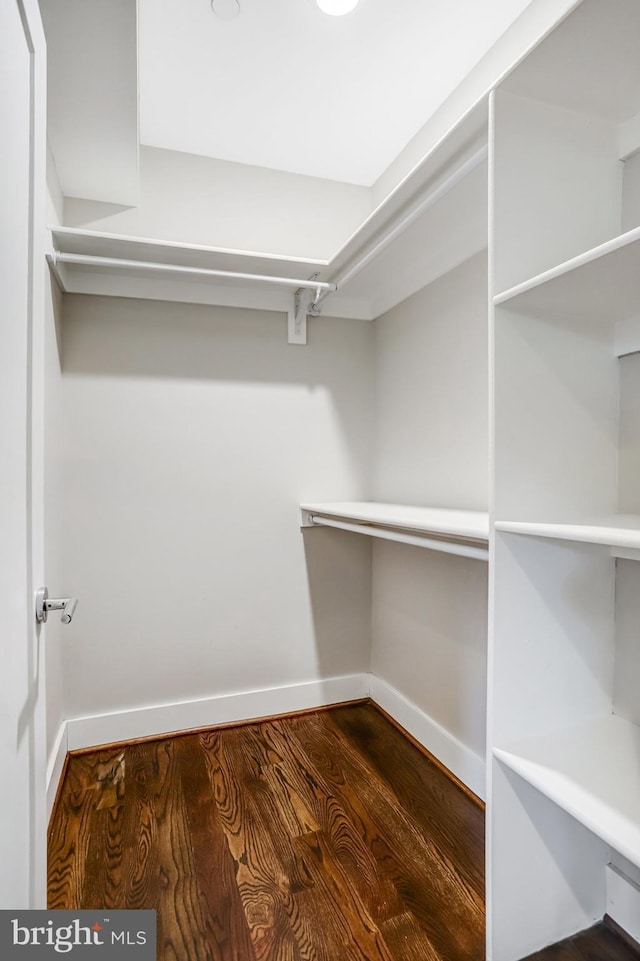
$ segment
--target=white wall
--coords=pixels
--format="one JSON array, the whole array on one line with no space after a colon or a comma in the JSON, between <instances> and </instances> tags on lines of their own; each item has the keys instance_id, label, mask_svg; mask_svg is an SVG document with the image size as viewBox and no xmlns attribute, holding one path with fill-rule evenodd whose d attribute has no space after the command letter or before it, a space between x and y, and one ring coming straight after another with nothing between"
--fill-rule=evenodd
<instances>
[{"instance_id":1,"label":"white wall","mask_svg":"<svg viewBox=\"0 0 640 961\"><path fill-rule=\"evenodd\" d=\"M616 564L616 618L615 622L616 650L613 696L613 712L636 724L640 724L640 706L638 702L638 690L640 683L640 649L638 643L638 626L640 615L640 566L638 561L617 559Z\"/></svg>"},{"instance_id":2,"label":"white wall","mask_svg":"<svg viewBox=\"0 0 640 961\"><path fill-rule=\"evenodd\" d=\"M623 232L634 228L640 225L640 151L638 151L624 163L622 198L622 221L621 228Z\"/></svg>"},{"instance_id":3,"label":"white wall","mask_svg":"<svg viewBox=\"0 0 640 961\"><path fill-rule=\"evenodd\" d=\"M67 480L62 493L62 558L66 587L80 598L75 620L64 632L65 714L70 717L286 684L368 670L370 638L370 546L368 539L326 531L299 532L298 503L302 500L363 498L370 453L372 398L372 328L367 323L326 320L313 324L308 348L287 346L284 314L152 302L67 295L64 306L62 395L64 426L58 437Z\"/></svg>"},{"instance_id":4,"label":"white wall","mask_svg":"<svg viewBox=\"0 0 640 961\"><path fill-rule=\"evenodd\" d=\"M407 504L486 510L488 501L488 416L487 277L486 256L482 252L399 305L375 322L375 455L373 481L375 499Z\"/></svg>"},{"instance_id":5,"label":"white wall","mask_svg":"<svg viewBox=\"0 0 640 961\"><path fill-rule=\"evenodd\" d=\"M488 493L487 304L486 255L477 255L375 321L376 419L374 474L374 498L383 501L486 510ZM486 694L487 569L486 563L402 545L375 542L373 556L372 670L477 755L483 756L485 740Z\"/></svg>"},{"instance_id":6,"label":"white wall","mask_svg":"<svg viewBox=\"0 0 640 961\"><path fill-rule=\"evenodd\" d=\"M138 207L126 207L69 198L65 199L65 225L119 234L290 256L292 251L300 258L328 259L353 231L365 220L372 208L372 191L368 188L150 147L141 147Z\"/></svg>"},{"instance_id":7,"label":"white wall","mask_svg":"<svg viewBox=\"0 0 640 961\"><path fill-rule=\"evenodd\" d=\"M479 757L484 756L486 717L487 563L420 548L384 542L376 542L373 555L372 673L393 687Z\"/></svg>"},{"instance_id":8,"label":"white wall","mask_svg":"<svg viewBox=\"0 0 640 961\"><path fill-rule=\"evenodd\" d=\"M619 362L620 386L619 391L619 450L618 473L618 508L623 513L640 513L640 352L620 357Z\"/></svg>"},{"instance_id":9,"label":"white wall","mask_svg":"<svg viewBox=\"0 0 640 961\"><path fill-rule=\"evenodd\" d=\"M138 71L137 0L111 0L106 4L99 0L39 0L46 33L48 78L48 133L56 160L60 182L66 195L86 197L117 203L135 203L137 198L138 152Z\"/></svg>"},{"instance_id":10,"label":"white wall","mask_svg":"<svg viewBox=\"0 0 640 961\"><path fill-rule=\"evenodd\" d=\"M45 499L44 510L45 532L45 577L51 596L67 596L59 594L65 588L60 562L59 549L60 545L59 530L61 490L64 482L60 470L60 437L63 429L60 416L61 364L60 347L62 295L50 275L47 267L43 265L45 273L45 389ZM51 615L46 624L46 664L47 756L51 759L56 737L64 718L61 644L62 640L62 627L59 616Z\"/></svg>"},{"instance_id":11,"label":"white wall","mask_svg":"<svg viewBox=\"0 0 640 961\"><path fill-rule=\"evenodd\" d=\"M44 484L45 560L45 574L50 593L54 596L64 588L59 556L59 529L60 493L63 482L60 468L59 441L63 428L60 417L62 296L51 276L47 265L43 263L45 300L44 339L45 444L44 461L45 480ZM53 616L47 622L45 634L47 757L51 761L58 732L64 720L61 633L62 626L59 617ZM52 154L48 149L47 162L47 224L61 221L63 200Z\"/></svg>"}]
</instances>

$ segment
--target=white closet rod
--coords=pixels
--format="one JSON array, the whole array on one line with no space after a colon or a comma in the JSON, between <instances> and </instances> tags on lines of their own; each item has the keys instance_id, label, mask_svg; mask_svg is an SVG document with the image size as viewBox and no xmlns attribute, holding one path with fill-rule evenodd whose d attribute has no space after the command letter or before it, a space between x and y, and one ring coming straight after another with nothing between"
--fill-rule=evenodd
<instances>
[{"instance_id":1,"label":"white closet rod","mask_svg":"<svg viewBox=\"0 0 640 961\"><path fill-rule=\"evenodd\" d=\"M420 199L396 224L353 265L337 276L333 286L333 290L326 290L320 296L319 301L347 283L360 272L427 210L437 203L488 157L488 145L483 145L463 163L438 186Z\"/></svg>"},{"instance_id":2,"label":"white closet rod","mask_svg":"<svg viewBox=\"0 0 640 961\"><path fill-rule=\"evenodd\" d=\"M354 524L330 519L317 515L312 515L310 519L313 525L326 526L355 533L362 534L429 549L485 561L488 561L488 548L478 547L453 541L441 540L382 529L363 524Z\"/></svg>"},{"instance_id":3,"label":"white closet rod","mask_svg":"<svg viewBox=\"0 0 640 961\"><path fill-rule=\"evenodd\" d=\"M310 289L317 291L331 292L336 290L336 284L317 280L301 279L247 273L153 262L113 258L62 252L55 250L53 254L54 265L59 263L110 268L118 268L142 270L161 273L176 273L194 276L262 283L288 287Z\"/></svg>"}]
</instances>

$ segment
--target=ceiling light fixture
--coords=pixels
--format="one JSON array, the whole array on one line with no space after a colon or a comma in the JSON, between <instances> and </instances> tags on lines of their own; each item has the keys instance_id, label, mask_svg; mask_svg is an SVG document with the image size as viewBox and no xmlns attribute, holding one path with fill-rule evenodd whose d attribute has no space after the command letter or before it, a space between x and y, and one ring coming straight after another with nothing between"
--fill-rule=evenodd
<instances>
[{"instance_id":1,"label":"ceiling light fixture","mask_svg":"<svg viewBox=\"0 0 640 961\"><path fill-rule=\"evenodd\" d=\"M332 16L342 16L352 11L357 5L360 0L315 0L321 11Z\"/></svg>"},{"instance_id":2,"label":"ceiling light fixture","mask_svg":"<svg viewBox=\"0 0 640 961\"><path fill-rule=\"evenodd\" d=\"M239 0L211 0L211 8L214 14L220 18L220 19L229 20L236 18L240 13L240 9Z\"/></svg>"}]
</instances>

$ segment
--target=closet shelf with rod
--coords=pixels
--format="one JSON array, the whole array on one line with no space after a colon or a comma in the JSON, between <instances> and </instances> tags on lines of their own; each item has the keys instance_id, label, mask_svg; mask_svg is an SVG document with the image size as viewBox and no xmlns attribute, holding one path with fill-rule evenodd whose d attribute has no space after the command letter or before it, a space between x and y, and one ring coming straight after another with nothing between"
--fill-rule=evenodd
<instances>
[{"instance_id":1,"label":"closet shelf with rod","mask_svg":"<svg viewBox=\"0 0 640 961\"><path fill-rule=\"evenodd\" d=\"M104 232L79 226L51 226L47 261L63 292L288 312L293 310L293 294L300 292L310 315L370 321L486 247L487 99L485 95L464 117L426 146L426 152L399 182L372 199L373 209L334 252L322 257L297 256L295 252L273 253L217 247L145 236ZM427 277L423 252L426 244L432 252ZM452 242L464 222L463 244Z\"/></svg>"},{"instance_id":2,"label":"closet shelf with rod","mask_svg":"<svg viewBox=\"0 0 640 961\"><path fill-rule=\"evenodd\" d=\"M477 511L419 507L371 502L333 502L329 503L305 503L301 505L303 528L328 527L485 561L488 560L488 542L489 526L487 513Z\"/></svg>"}]
</instances>

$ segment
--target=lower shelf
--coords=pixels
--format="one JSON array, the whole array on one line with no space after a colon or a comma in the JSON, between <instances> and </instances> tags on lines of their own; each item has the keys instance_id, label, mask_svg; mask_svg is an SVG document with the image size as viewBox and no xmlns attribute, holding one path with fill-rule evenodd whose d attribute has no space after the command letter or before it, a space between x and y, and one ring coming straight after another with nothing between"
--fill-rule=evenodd
<instances>
[{"instance_id":1,"label":"lower shelf","mask_svg":"<svg viewBox=\"0 0 640 961\"><path fill-rule=\"evenodd\" d=\"M640 865L640 727L614 715L610 715L575 728L522 742L504 749L494 748L494 756L553 801L634 864Z\"/></svg>"}]
</instances>

